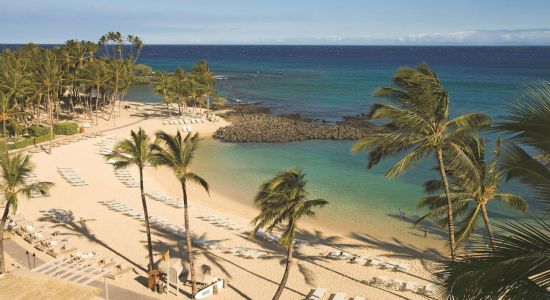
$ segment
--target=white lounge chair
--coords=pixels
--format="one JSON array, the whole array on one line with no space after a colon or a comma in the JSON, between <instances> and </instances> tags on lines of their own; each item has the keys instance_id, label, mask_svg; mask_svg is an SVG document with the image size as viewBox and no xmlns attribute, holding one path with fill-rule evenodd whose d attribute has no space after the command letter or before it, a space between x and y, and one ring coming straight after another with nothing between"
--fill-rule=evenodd
<instances>
[{"instance_id":1,"label":"white lounge chair","mask_svg":"<svg viewBox=\"0 0 550 300\"><path fill-rule=\"evenodd\" d=\"M310 296L308 296L307 300L322 300L324 297L326 293L326 289L322 288L315 288L310 292Z\"/></svg>"},{"instance_id":2,"label":"white lounge chair","mask_svg":"<svg viewBox=\"0 0 550 300\"><path fill-rule=\"evenodd\" d=\"M435 293L435 287L432 283L429 283L424 287L424 291L425 295L429 296L433 296Z\"/></svg>"},{"instance_id":3,"label":"white lounge chair","mask_svg":"<svg viewBox=\"0 0 550 300\"><path fill-rule=\"evenodd\" d=\"M415 284L417 283L411 282L407 282L404 289L407 291L410 291L414 293L417 293L418 289L417 285Z\"/></svg>"},{"instance_id":4,"label":"white lounge chair","mask_svg":"<svg viewBox=\"0 0 550 300\"><path fill-rule=\"evenodd\" d=\"M345 300L346 296L347 296L346 293L340 292L336 293L332 298L332 300Z\"/></svg>"}]
</instances>

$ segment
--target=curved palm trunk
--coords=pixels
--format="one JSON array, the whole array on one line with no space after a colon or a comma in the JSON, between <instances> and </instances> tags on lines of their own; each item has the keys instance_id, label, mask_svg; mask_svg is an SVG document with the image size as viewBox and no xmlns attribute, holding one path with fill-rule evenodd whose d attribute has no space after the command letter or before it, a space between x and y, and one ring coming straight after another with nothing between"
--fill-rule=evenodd
<instances>
[{"instance_id":1,"label":"curved palm trunk","mask_svg":"<svg viewBox=\"0 0 550 300\"><path fill-rule=\"evenodd\" d=\"M5 272L5 261L4 256L3 241L4 229L9 211L9 205L10 204L6 203L6 206L0 222L0 274L6 273Z\"/></svg>"},{"instance_id":2,"label":"curved palm trunk","mask_svg":"<svg viewBox=\"0 0 550 300\"><path fill-rule=\"evenodd\" d=\"M440 173L444 186L445 195L447 199L448 228L449 233L450 249L451 257L454 262L455 256L455 246L456 248L455 233L454 222L452 208L452 203L450 197L449 185L444 165L442 149L439 146L436 150L437 157Z\"/></svg>"},{"instance_id":3,"label":"curved palm trunk","mask_svg":"<svg viewBox=\"0 0 550 300\"><path fill-rule=\"evenodd\" d=\"M148 247L149 261L149 270L152 270L154 266L152 249L152 245L150 228L148 212L147 205L145 197L143 179L143 169L141 168L139 169L140 177L140 183L141 197L144 214L146 229Z\"/></svg>"},{"instance_id":4,"label":"curved palm trunk","mask_svg":"<svg viewBox=\"0 0 550 300\"><path fill-rule=\"evenodd\" d=\"M280 297L282 293L285 288L289 275L292 263L293 263L293 244L291 241L288 246L287 253L287 260L284 274L277 290L273 298L271 299L276 300L278 300Z\"/></svg>"},{"instance_id":5,"label":"curved palm trunk","mask_svg":"<svg viewBox=\"0 0 550 300\"><path fill-rule=\"evenodd\" d=\"M190 272L192 287L192 296L196 295L196 282L193 253L192 248L192 239L190 231L189 221L188 208L187 194L185 181L181 181L181 185L183 194L184 208L184 224L186 235L187 252L189 261Z\"/></svg>"},{"instance_id":6,"label":"curved palm trunk","mask_svg":"<svg viewBox=\"0 0 550 300\"><path fill-rule=\"evenodd\" d=\"M494 237L492 229L487 211L486 204L481 204L481 209L483 218L489 238L489 244L492 250L494 247Z\"/></svg>"},{"instance_id":7,"label":"curved palm trunk","mask_svg":"<svg viewBox=\"0 0 550 300\"><path fill-rule=\"evenodd\" d=\"M4 120L2 121L4 136L4 140L5 152L6 156L9 156L8 143L8 139L7 137L8 135L6 127L6 120Z\"/></svg>"}]
</instances>

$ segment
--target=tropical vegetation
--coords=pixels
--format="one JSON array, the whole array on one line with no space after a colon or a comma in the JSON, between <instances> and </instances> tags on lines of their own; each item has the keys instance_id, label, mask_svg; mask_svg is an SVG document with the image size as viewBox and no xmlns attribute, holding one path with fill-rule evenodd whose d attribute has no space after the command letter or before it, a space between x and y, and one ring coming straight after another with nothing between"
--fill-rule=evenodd
<instances>
[{"instance_id":1,"label":"tropical vegetation","mask_svg":"<svg viewBox=\"0 0 550 300\"><path fill-rule=\"evenodd\" d=\"M273 298L275 300L280 298L289 276L293 261L293 249L295 236L298 229L298 223L304 217L312 217L316 215L316 210L321 208L328 204L328 201L321 199L308 199L308 193L305 188L306 184L305 175L301 170L295 169L291 169L278 174L261 185L260 189L255 197L254 201L260 212L252 221L254 228L250 234L250 238L254 238L259 230L263 228L270 232L280 227L283 233L279 241L280 245L286 248L287 253L286 258L286 265L284 273L278 288Z\"/></svg>"}]
</instances>

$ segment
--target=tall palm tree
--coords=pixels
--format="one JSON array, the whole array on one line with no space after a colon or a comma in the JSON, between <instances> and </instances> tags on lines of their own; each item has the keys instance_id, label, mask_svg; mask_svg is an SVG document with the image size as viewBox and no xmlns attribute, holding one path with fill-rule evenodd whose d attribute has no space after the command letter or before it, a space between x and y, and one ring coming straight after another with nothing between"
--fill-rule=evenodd
<instances>
[{"instance_id":1,"label":"tall palm tree","mask_svg":"<svg viewBox=\"0 0 550 300\"><path fill-rule=\"evenodd\" d=\"M191 72L191 76L198 84L200 92L198 96L206 98L207 118L209 118L210 114L210 96L215 95L214 84L215 86L214 73L210 69L206 60L199 60L192 68Z\"/></svg>"},{"instance_id":2,"label":"tall palm tree","mask_svg":"<svg viewBox=\"0 0 550 300\"><path fill-rule=\"evenodd\" d=\"M444 151L453 153L456 159L465 159L458 142L463 136L488 126L490 118L484 114L478 113L465 114L449 120L449 96L440 81L436 73L426 64L421 64L415 68L405 67L398 69L393 78L394 86L380 88L373 95L377 97L383 97L393 104L378 103L374 105L370 115L372 119L389 120L384 132L373 134L357 142L352 150L356 152L362 151L369 152L369 169L385 157L406 153L405 157L398 161L386 174L387 179L402 175L409 168L435 152L447 202L448 227L451 256L454 260L456 246L454 224L449 186L443 158Z\"/></svg>"},{"instance_id":3,"label":"tall palm tree","mask_svg":"<svg viewBox=\"0 0 550 300\"><path fill-rule=\"evenodd\" d=\"M494 151L492 161L487 164L485 156L485 147L482 139L471 139L469 144L465 146L469 160L469 164L449 165L447 171L450 176L450 197L453 203L453 215L460 217L457 241L458 246L468 240L475 227L480 215L484 222L488 235L489 245L493 246L494 235L490 221L487 207L490 202L497 201L510 208L522 212L527 212L528 203L521 197L513 194L499 192L500 185L504 179L505 173L496 166L500 156L500 142L498 138ZM442 226L446 225L448 221L446 217L447 200L444 194L435 194L423 198L418 201L417 208L428 207L430 211L415 223L425 218L432 219ZM441 190L441 180L432 180L425 184L426 192L433 194Z\"/></svg>"},{"instance_id":4,"label":"tall palm tree","mask_svg":"<svg viewBox=\"0 0 550 300\"><path fill-rule=\"evenodd\" d=\"M7 218L11 207L12 212L16 212L18 204L18 200L20 196L30 198L32 191L38 191L44 195L48 195L49 189L55 185L50 182L46 182L26 183L26 180L30 175L34 168L32 164L30 155L17 154L12 157L4 156L0 156L0 167L1 171L0 178L0 188L5 206L0 225L0 237L3 237L4 230ZM3 238L0 238L0 273L5 273L5 266L3 242Z\"/></svg>"},{"instance_id":5,"label":"tall palm tree","mask_svg":"<svg viewBox=\"0 0 550 300\"><path fill-rule=\"evenodd\" d=\"M98 123L99 101L101 88L103 88L106 83L109 79L106 64L104 60L95 60L88 64L82 71L82 79L86 82L94 87L96 92L95 105L95 120L96 126Z\"/></svg>"},{"instance_id":6,"label":"tall palm tree","mask_svg":"<svg viewBox=\"0 0 550 300\"><path fill-rule=\"evenodd\" d=\"M154 92L162 97L164 102L167 106L168 111L169 113L170 118L171 117L171 113L170 104L172 101L172 99L169 92L170 88L170 76L165 72L158 72L154 74L153 82L153 86Z\"/></svg>"},{"instance_id":7,"label":"tall palm tree","mask_svg":"<svg viewBox=\"0 0 550 300\"><path fill-rule=\"evenodd\" d=\"M7 141L8 143L8 139L7 122L11 125L14 131L18 131L19 127L16 117L23 114L23 112L19 111L18 107L14 105L10 104L9 96L0 92L0 120L2 123L2 127L4 135L5 153L7 157L9 154L8 146Z\"/></svg>"},{"instance_id":8,"label":"tall palm tree","mask_svg":"<svg viewBox=\"0 0 550 300\"><path fill-rule=\"evenodd\" d=\"M279 242L281 246L286 247L287 253L287 257L285 271L279 286L273 298L274 300L279 299L286 285L292 264L293 257L293 244L298 224L302 217L306 216L311 217L315 216L315 210L323 207L328 204L328 201L321 199L308 200L308 194L305 188L306 184L305 175L301 170L296 169L292 169L280 173L271 179L262 184L254 200L256 205L260 208L260 213L251 221L255 226L250 235L253 239L260 228L264 228L268 231L271 231L278 227L282 227L284 232Z\"/></svg>"},{"instance_id":9,"label":"tall palm tree","mask_svg":"<svg viewBox=\"0 0 550 300\"><path fill-rule=\"evenodd\" d=\"M495 234L493 248L487 248L485 239L474 244L474 249L470 250L468 255L455 262L442 262L439 273L443 279L443 291L448 298L464 299L550 299L550 225L544 215L527 221L507 221L495 226L501 230ZM550 120L550 82L543 81L525 87L515 104L509 107L509 114L502 117L494 128L512 135L508 145L503 151L500 165L509 178L516 178L533 189L532 197L542 204L541 208L546 214L550 209L550 166L547 159L550 154L550 140L548 136ZM524 146L530 147L529 152L525 151ZM528 153L534 153L533 157Z\"/></svg>"},{"instance_id":10,"label":"tall palm tree","mask_svg":"<svg viewBox=\"0 0 550 300\"><path fill-rule=\"evenodd\" d=\"M63 75L59 65L56 60L55 54L53 50L45 50L41 61L38 65L36 75L37 84L40 86L47 100L48 104L50 123L50 139L49 154L52 154L53 140L53 102L57 97L59 89L62 83Z\"/></svg>"},{"instance_id":11,"label":"tall palm tree","mask_svg":"<svg viewBox=\"0 0 550 300\"><path fill-rule=\"evenodd\" d=\"M176 135L171 135L163 131L156 132L157 139L162 142L163 146L153 145L155 152L155 158L154 160L157 165L163 165L171 169L177 179L180 183L182 190L184 206L184 218L186 235L187 253L189 261L192 286L192 295L195 296L197 289L193 255L192 248L192 235L190 229L190 224L188 210L187 182L191 182L196 183L203 187L208 193L209 189L207 181L197 174L190 170L191 164L199 144L199 136L197 132L192 136L190 132L183 139L179 130Z\"/></svg>"},{"instance_id":12,"label":"tall palm tree","mask_svg":"<svg viewBox=\"0 0 550 300\"><path fill-rule=\"evenodd\" d=\"M143 171L146 166L150 165L153 160L152 145L151 139L141 127L137 132L132 130L130 139L125 139L117 143L113 149L112 153L104 155L105 159L114 161L113 165L116 170L128 168L131 166L135 166L139 169L141 199L143 208L147 239L149 266L148 266L151 271L154 267L152 245L148 211L144 188Z\"/></svg>"}]
</instances>

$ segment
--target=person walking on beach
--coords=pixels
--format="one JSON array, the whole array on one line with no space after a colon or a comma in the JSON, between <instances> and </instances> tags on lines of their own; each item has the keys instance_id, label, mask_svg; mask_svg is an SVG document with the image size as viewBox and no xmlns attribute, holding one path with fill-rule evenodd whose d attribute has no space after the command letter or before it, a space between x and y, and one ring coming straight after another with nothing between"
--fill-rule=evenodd
<instances>
[{"instance_id":1,"label":"person walking on beach","mask_svg":"<svg viewBox=\"0 0 550 300\"><path fill-rule=\"evenodd\" d=\"M428 232L427 226L424 226L424 238L427 238Z\"/></svg>"}]
</instances>

